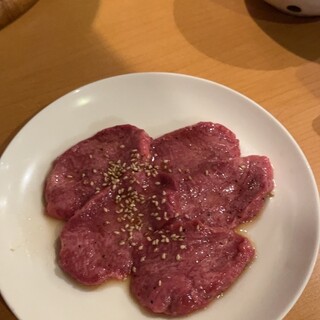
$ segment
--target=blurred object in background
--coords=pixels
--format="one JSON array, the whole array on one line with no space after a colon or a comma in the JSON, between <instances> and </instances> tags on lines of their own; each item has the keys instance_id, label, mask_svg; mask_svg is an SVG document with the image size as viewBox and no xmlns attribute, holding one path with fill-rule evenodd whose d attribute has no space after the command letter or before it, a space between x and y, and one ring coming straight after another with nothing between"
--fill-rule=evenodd
<instances>
[{"instance_id":1,"label":"blurred object in background","mask_svg":"<svg viewBox=\"0 0 320 320\"><path fill-rule=\"evenodd\" d=\"M286 13L291 14L298 16L320 16L320 0L264 0L268 3L282 11Z\"/></svg>"},{"instance_id":2,"label":"blurred object in background","mask_svg":"<svg viewBox=\"0 0 320 320\"><path fill-rule=\"evenodd\" d=\"M16 19L24 13L35 4L38 0L0 0L0 29L1 29Z\"/></svg>"}]
</instances>

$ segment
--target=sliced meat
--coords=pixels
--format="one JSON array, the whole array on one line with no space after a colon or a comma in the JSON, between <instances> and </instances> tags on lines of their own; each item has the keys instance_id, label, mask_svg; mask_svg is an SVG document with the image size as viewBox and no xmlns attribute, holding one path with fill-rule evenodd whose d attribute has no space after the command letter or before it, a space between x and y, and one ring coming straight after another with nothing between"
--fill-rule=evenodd
<instances>
[{"instance_id":1,"label":"sliced meat","mask_svg":"<svg viewBox=\"0 0 320 320\"><path fill-rule=\"evenodd\" d=\"M226 161L206 161L201 163L191 171L187 173L175 174L173 176L179 197L180 215L189 219L198 219L205 224L216 227L224 227L232 229L243 223L250 221L261 211L266 199L274 188L272 167L268 158L261 156L248 156L250 157L236 158Z\"/></svg>"},{"instance_id":2,"label":"sliced meat","mask_svg":"<svg viewBox=\"0 0 320 320\"><path fill-rule=\"evenodd\" d=\"M124 213L120 204L116 199L122 187L113 190L109 187L94 197L81 209L71 218L67 221L60 236L61 249L59 255L59 264L63 270L73 278L79 282L86 285L96 285L101 283L108 279L124 279L130 274L132 263L131 248L141 243L141 232L134 227L140 225L133 210L128 210L124 219ZM132 195L126 199L131 199L135 196Z\"/></svg>"},{"instance_id":3,"label":"sliced meat","mask_svg":"<svg viewBox=\"0 0 320 320\"><path fill-rule=\"evenodd\" d=\"M239 142L231 131L221 125L208 122L203 122L167 134L153 141L144 131L130 125L118 126L103 130L92 137L77 144L68 150L56 160L46 182L45 194L48 215L67 220L60 237L61 246L58 261L62 269L78 282L87 285L98 285L109 279L124 279L132 274L131 291L141 305L152 312L175 316L185 315L206 306L234 282L254 257L254 250L249 241L233 231L235 227L254 218L261 210L266 198L273 189L273 171L268 157L252 156L240 158Z\"/></svg>"},{"instance_id":4,"label":"sliced meat","mask_svg":"<svg viewBox=\"0 0 320 320\"><path fill-rule=\"evenodd\" d=\"M98 285L109 279L124 279L130 274L132 263L132 249L142 250L141 245L157 230L174 219L171 208L174 207L173 196L169 189L166 193L158 184L160 178L156 175L150 179L150 185L144 184L146 173L150 171L149 166L140 169L132 179L121 180L116 187L107 187L92 198L67 221L60 236L61 246L59 256L59 264L63 270L78 282L87 285ZM166 180L160 182L165 186Z\"/></svg>"},{"instance_id":5,"label":"sliced meat","mask_svg":"<svg viewBox=\"0 0 320 320\"><path fill-rule=\"evenodd\" d=\"M219 160L225 160L241 156L240 155L239 142L234 133L225 127L219 124L208 122L201 122L194 125L182 128L164 135L154 140L152 145L153 153L156 162L160 165L162 169L171 169L175 173L178 169L182 170L186 170L202 161Z\"/></svg>"},{"instance_id":6,"label":"sliced meat","mask_svg":"<svg viewBox=\"0 0 320 320\"><path fill-rule=\"evenodd\" d=\"M194 221L182 224L173 224L157 233L155 233L151 241L147 241L142 250L133 251L133 271L131 279L131 291L139 303L149 311L174 316L184 315L206 306L216 297L227 289L239 276L254 256L254 250L248 240L230 230L219 228L210 228ZM170 241L161 241L168 238Z\"/></svg>"},{"instance_id":7,"label":"sliced meat","mask_svg":"<svg viewBox=\"0 0 320 320\"><path fill-rule=\"evenodd\" d=\"M106 129L99 132L91 138L84 140L73 146L56 159L46 181L45 189L46 211L47 214L54 217L67 220L73 215L76 210L81 208L93 195L107 186L118 184L120 179L132 172L135 173L140 164L148 160L150 156L150 148L151 138L142 130L130 125L122 125ZM132 165L133 168L125 169Z\"/></svg>"}]
</instances>

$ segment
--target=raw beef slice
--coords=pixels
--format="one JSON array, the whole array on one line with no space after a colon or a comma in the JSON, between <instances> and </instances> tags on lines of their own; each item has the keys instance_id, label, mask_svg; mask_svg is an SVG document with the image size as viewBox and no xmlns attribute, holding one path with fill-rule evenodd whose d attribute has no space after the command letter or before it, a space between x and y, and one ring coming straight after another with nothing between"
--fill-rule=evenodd
<instances>
[{"instance_id":1,"label":"raw beef slice","mask_svg":"<svg viewBox=\"0 0 320 320\"><path fill-rule=\"evenodd\" d=\"M262 209L266 199L270 194L274 187L272 166L268 158L263 156L249 156L247 157L231 159L227 161L204 161L197 166L192 168L189 173L177 173L170 175L175 182L179 200L180 210L180 216L190 219L199 219L205 224L215 227L220 227L235 228L240 224L252 220Z\"/></svg>"},{"instance_id":2,"label":"raw beef slice","mask_svg":"<svg viewBox=\"0 0 320 320\"><path fill-rule=\"evenodd\" d=\"M231 230L219 228L209 228L196 221L182 224L176 223L159 233L155 233L153 237L144 247L142 251L134 251L133 260L133 271L131 279L131 291L139 303L147 309L155 313L161 313L173 316L185 315L206 306L216 297L227 289L239 276L254 257L254 250L249 241ZM169 241L160 241L163 239L169 239Z\"/></svg>"},{"instance_id":3,"label":"raw beef slice","mask_svg":"<svg viewBox=\"0 0 320 320\"><path fill-rule=\"evenodd\" d=\"M77 281L86 285L98 285L109 279L123 279L130 275L132 263L132 249L142 250L144 241L152 235L154 231L162 227L174 218L172 207L175 206L172 192L167 187L167 192L163 191L167 181L156 175L150 179L150 184L144 184L150 165L140 169L132 179L121 180L116 187L107 187L93 197L67 221L60 236L60 243L59 264L64 271ZM158 184L159 180L162 184L161 188Z\"/></svg>"},{"instance_id":4,"label":"raw beef slice","mask_svg":"<svg viewBox=\"0 0 320 320\"><path fill-rule=\"evenodd\" d=\"M240 155L239 142L234 133L222 125L209 122L201 122L194 125L185 127L162 136L154 140L152 144L152 150L156 163L166 161L167 167L171 169L174 173L177 169L186 170L202 161L219 160L225 160L241 156Z\"/></svg>"},{"instance_id":5,"label":"raw beef slice","mask_svg":"<svg viewBox=\"0 0 320 320\"><path fill-rule=\"evenodd\" d=\"M107 279L123 279L127 277L131 270L132 263L131 252L131 246L127 245L120 245L127 237L125 233L120 231L122 224L117 221L116 206L114 203L113 191L107 188L97 195L81 209L66 223L60 236L61 249L59 255L59 264L62 269L73 278L79 282L86 285L99 285Z\"/></svg>"},{"instance_id":6,"label":"raw beef slice","mask_svg":"<svg viewBox=\"0 0 320 320\"><path fill-rule=\"evenodd\" d=\"M51 216L66 220L70 218L76 210L81 208L93 195L109 185L117 184L123 175L125 167L130 165L133 157L137 157L134 161L140 163L146 161L150 155L150 146L151 138L142 130L130 125L121 125L102 130L90 138L80 142L69 149L56 159L46 181L45 190L46 213Z\"/></svg>"}]
</instances>

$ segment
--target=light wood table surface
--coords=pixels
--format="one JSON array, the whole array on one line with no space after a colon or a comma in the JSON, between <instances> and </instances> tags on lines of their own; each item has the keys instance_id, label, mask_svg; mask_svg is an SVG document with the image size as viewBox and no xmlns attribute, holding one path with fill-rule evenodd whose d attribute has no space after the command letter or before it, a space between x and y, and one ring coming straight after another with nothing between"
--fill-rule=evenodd
<instances>
[{"instance_id":1,"label":"light wood table surface","mask_svg":"<svg viewBox=\"0 0 320 320\"><path fill-rule=\"evenodd\" d=\"M32 116L62 95L80 86L99 79L125 73L148 71L162 71L182 73L205 78L221 83L239 91L256 101L277 118L290 132L302 148L310 163L319 186L320 176L320 19L295 19L277 12L259 0L156 0L111 0L107 1L89 0L40 0L24 15L0 31L0 153L2 153L13 137ZM285 319L290 320L320 320L320 265L319 260L310 281L301 297ZM10 320L17 319L0 299L0 320Z\"/></svg>"}]
</instances>

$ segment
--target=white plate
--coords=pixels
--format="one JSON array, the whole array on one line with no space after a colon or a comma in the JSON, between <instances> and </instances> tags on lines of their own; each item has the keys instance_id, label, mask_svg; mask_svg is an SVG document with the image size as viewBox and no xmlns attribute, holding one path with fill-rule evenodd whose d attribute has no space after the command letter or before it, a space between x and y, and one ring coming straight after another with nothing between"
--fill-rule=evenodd
<instances>
[{"instance_id":1,"label":"white plate","mask_svg":"<svg viewBox=\"0 0 320 320\"><path fill-rule=\"evenodd\" d=\"M222 299L217 300L205 310L191 315L188 320L236 319L263 320L281 319L295 303L310 277L317 254L319 238L319 206L316 185L308 163L297 145L285 129L269 114L256 104L242 95L223 86L204 80L182 75L159 73L143 73L115 77L96 82L76 90L57 100L34 117L17 135L2 156L0 167L0 289L5 299L20 320L103 320L107 319L118 320L159 319L142 311L128 294L127 285L113 282L94 289L86 289L71 283L61 272L55 263L55 242L62 224L43 215L42 192L43 182L53 159L71 145L103 128L119 124L129 123L145 129L151 135L155 137L171 130L203 120L221 123L234 131L240 140L243 154L268 155L273 163L277 185L274 198L270 200L262 216L247 229L249 238L256 244L258 258Z\"/></svg>"}]
</instances>

